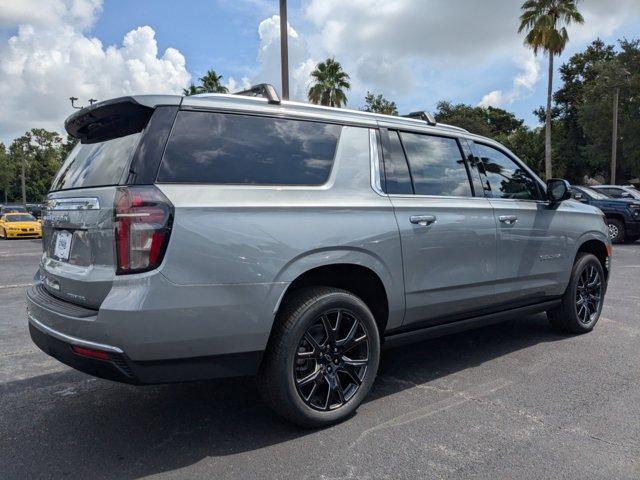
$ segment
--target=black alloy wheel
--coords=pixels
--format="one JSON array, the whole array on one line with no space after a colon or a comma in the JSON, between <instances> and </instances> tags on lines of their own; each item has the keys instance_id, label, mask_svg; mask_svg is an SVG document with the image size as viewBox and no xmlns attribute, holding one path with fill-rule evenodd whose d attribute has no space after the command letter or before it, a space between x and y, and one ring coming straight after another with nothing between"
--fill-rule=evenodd
<instances>
[{"instance_id":1,"label":"black alloy wheel","mask_svg":"<svg viewBox=\"0 0 640 480\"><path fill-rule=\"evenodd\" d=\"M597 325L603 306L607 283L603 262L591 253L579 252L573 266L569 283L559 305L547 311L547 315L552 326L565 332L578 334L590 332Z\"/></svg>"},{"instance_id":2,"label":"black alloy wheel","mask_svg":"<svg viewBox=\"0 0 640 480\"><path fill-rule=\"evenodd\" d=\"M294 379L298 393L307 406L320 411L334 410L343 406L356 394L362 383L369 363L369 339L364 325L353 312L345 309L336 309L324 312L306 330L299 342L294 365Z\"/></svg>"},{"instance_id":3,"label":"black alloy wheel","mask_svg":"<svg viewBox=\"0 0 640 480\"><path fill-rule=\"evenodd\" d=\"M363 401L374 383L380 358L380 340L379 327L371 310L363 300L351 292L333 287L316 286L302 288L293 292L285 298L278 312L270 338L256 379L261 396L276 413L293 423L306 428L324 427L349 418Z\"/></svg>"},{"instance_id":4,"label":"black alloy wheel","mask_svg":"<svg viewBox=\"0 0 640 480\"><path fill-rule=\"evenodd\" d=\"M577 317L583 324L588 325L592 323L598 316L602 306L603 294L603 280L599 272L593 264L588 264L582 271L576 286L576 300L575 305Z\"/></svg>"}]
</instances>

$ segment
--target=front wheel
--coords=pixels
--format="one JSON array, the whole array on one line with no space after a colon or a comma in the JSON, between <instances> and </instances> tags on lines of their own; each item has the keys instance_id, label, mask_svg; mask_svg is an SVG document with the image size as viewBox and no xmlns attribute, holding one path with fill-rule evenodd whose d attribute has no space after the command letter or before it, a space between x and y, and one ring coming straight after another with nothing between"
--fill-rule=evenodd
<instances>
[{"instance_id":1,"label":"front wheel","mask_svg":"<svg viewBox=\"0 0 640 480\"><path fill-rule=\"evenodd\" d=\"M555 328L572 333L586 333L592 330L598 322L603 305L606 288L606 281L603 268L598 258L591 254L580 253L574 264L570 281L562 299L560 306L547 312L550 322Z\"/></svg>"},{"instance_id":2,"label":"front wheel","mask_svg":"<svg viewBox=\"0 0 640 480\"><path fill-rule=\"evenodd\" d=\"M351 415L366 396L374 382L379 362L380 348L379 332L373 315L365 303L352 293L340 289L324 287L313 287L294 292L280 309L257 379L259 389L264 400L282 417L300 426L307 427L320 427L339 422Z\"/></svg>"}]
</instances>

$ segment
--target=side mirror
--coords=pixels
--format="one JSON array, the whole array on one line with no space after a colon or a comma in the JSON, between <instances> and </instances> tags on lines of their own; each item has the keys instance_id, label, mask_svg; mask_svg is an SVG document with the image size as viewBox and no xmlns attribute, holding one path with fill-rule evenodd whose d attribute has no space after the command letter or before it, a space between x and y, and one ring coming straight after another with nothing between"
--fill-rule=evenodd
<instances>
[{"instance_id":1,"label":"side mirror","mask_svg":"<svg viewBox=\"0 0 640 480\"><path fill-rule=\"evenodd\" d=\"M629 199L634 197L630 194L631 193L625 192L620 195L620 198Z\"/></svg>"},{"instance_id":2,"label":"side mirror","mask_svg":"<svg viewBox=\"0 0 640 480\"><path fill-rule=\"evenodd\" d=\"M548 179L547 182L547 199L551 204L555 204L571 198L571 189L570 184L566 180L560 179Z\"/></svg>"}]
</instances>

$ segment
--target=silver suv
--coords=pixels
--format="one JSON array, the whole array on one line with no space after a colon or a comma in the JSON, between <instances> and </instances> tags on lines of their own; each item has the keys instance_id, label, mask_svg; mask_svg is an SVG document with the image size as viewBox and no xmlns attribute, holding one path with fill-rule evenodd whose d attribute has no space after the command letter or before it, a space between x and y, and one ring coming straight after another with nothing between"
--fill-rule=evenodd
<instances>
[{"instance_id":1,"label":"silver suv","mask_svg":"<svg viewBox=\"0 0 640 480\"><path fill-rule=\"evenodd\" d=\"M27 292L29 329L34 342L44 351L68 365L96 376L138 385L254 374L264 398L280 415L302 426L322 426L346 418L363 402L375 379L381 348L546 310L552 325L574 334L591 331L599 319L607 283L612 248L600 210L569 199L571 189L563 179L544 182L502 145L455 127L438 124L427 114L417 113L404 118L280 101L271 87L263 85L239 95L153 96L124 97L95 104L72 115L65 123L67 132L80 140L54 179L44 217L44 251L34 284Z\"/></svg>"}]
</instances>

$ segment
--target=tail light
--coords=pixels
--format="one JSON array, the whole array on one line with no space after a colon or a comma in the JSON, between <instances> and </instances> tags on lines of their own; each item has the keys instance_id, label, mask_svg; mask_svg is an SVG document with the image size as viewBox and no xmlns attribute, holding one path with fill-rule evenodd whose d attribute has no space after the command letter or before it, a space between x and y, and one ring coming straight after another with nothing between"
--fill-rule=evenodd
<instances>
[{"instance_id":1,"label":"tail light","mask_svg":"<svg viewBox=\"0 0 640 480\"><path fill-rule=\"evenodd\" d=\"M158 267L162 261L169 239L173 216L173 207L167 198L154 186L132 186L128 187L119 187L117 193L115 201L115 228L117 267L117 274L127 274L145 272Z\"/></svg>"}]
</instances>

